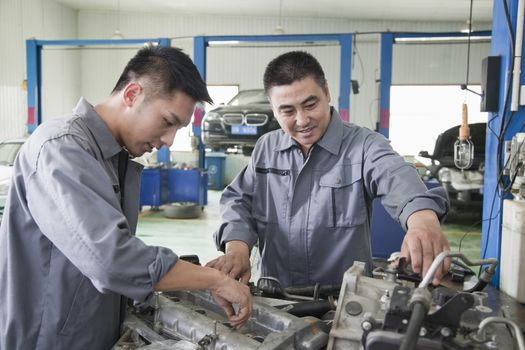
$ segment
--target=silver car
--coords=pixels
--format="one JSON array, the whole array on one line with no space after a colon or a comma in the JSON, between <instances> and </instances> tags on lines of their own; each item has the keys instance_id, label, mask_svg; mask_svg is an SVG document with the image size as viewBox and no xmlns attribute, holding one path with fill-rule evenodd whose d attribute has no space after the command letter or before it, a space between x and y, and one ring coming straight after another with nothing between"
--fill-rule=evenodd
<instances>
[{"instance_id":1,"label":"silver car","mask_svg":"<svg viewBox=\"0 0 525 350\"><path fill-rule=\"evenodd\" d=\"M13 139L0 142L0 221L3 214L6 198L11 181L13 166L16 157L21 147L24 143L26 139Z\"/></svg>"}]
</instances>

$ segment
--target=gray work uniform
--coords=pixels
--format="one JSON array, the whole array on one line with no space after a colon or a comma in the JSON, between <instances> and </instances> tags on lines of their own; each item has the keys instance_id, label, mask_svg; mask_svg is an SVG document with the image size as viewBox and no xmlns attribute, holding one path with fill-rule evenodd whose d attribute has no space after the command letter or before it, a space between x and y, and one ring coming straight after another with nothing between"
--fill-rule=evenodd
<instances>
[{"instance_id":1,"label":"gray work uniform","mask_svg":"<svg viewBox=\"0 0 525 350\"><path fill-rule=\"evenodd\" d=\"M413 166L409 164L391 148L389 141L379 134L341 120L339 114L332 107L331 120L323 137L313 146L305 159L296 141L280 129L263 135L257 143L249 164L224 191L221 198L221 216L223 223L215 235L217 247L224 251L225 242L239 240L246 242L251 249L258 240L261 257L260 275L278 278L283 286L308 286L316 283L340 285L344 272L357 260L371 264L370 225L372 199L379 197L388 213L406 229L406 221L412 213L425 209L433 209L441 219L449 209L446 193L442 188L428 191Z\"/></svg>"},{"instance_id":2,"label":"gray work uniform","mask_svg":"<svg viewBox=\"0 0 525 350\"><path fill-rule=\"evenodd\" d=\"M138 193L142 166L132 161L128 162L124 191L124 208L121 209L117 162L121 148L105 123L86 100L81 99L70 117L50 120L38 127L21 149L14 166L14 174L0 231L0 350L25 349L109 349L118 340L122 296L143 301L153 290L155 285L177 261L177 256L169 249L144 245L142 241L134 236L138 215Z\"/></svg>"}]
</instances>

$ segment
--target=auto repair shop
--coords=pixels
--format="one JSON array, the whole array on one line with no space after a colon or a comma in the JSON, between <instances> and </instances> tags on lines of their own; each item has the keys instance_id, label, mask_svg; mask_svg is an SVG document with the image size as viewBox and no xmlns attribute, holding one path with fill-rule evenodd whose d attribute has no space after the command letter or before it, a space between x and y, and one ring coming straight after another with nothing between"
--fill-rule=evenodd
<instances>
[{"instance_id":1,"label":"auto repair shop","mask_svg":"<svg viewBox=\"0 0 525 350\"><path fill-rule=\"evenodd\" d=\"M25 349L512 349L525 350L525 74L522 60L525 0L322 0L204 0L196 1L170 0L0 0L0 324L0 350Z\"/></svg>"}]
</instances>

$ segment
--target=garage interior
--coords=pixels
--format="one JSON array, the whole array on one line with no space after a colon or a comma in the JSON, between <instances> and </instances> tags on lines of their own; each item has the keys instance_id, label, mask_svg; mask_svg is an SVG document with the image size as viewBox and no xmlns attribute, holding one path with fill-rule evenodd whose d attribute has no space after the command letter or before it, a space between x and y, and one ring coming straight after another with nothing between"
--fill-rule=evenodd
<instances>
[{"instance_id":1,"label":"garage interior","mask_svg":"<svg viewBox=\"0 0 525 350\"><path fill-rule=\"evenodd\" d=\"M223 254L217 250L213 235L221 226L220 194L250 162L257 134L280 128L276 121L271 129L247 123L247 113L228 109L230 102L239 92L262 90L264 68L275 57L291 50L308 51L323 66L332 102L343 120L382 134L405 160L414 166L427 188L442 187L449 193L450 211L441 226L457 264L444 285L455 292L441 291L435 299L456 304L434 305L415 332L406 329L417 303L390 293L416 294L426 287L421 278L409 289L397 279L414 277L414 273L387 275L389 257L399 251L406 231L383 208L379 199L374 199L371 222L371 248L376 268L373 282L366 269L355 264L335 297L323 295L318 284L311 295L295 295L277 287L275 300L260 290L260 256L256 245L250 255L254 310L245 330L236 333L207 291L152 293L147 316L133 308L113 349L419 349L525 349L525 288L524 159L525 67L521 61L523 32L524 0L378 0L365 2L356 0L258 0L191 1L148 0L1 0L0 8L0 145L19 139L20 145L44 122L69 114L81 96L92 102L102 101L111 91L127 61L147 43L180 48L194 61L215 104L198 104L190 125L178 131L174 144L133 159L145 166L142 176L136 236L148 245L165 247L201 266ZM454 146L462 143L460 125L470 124L469 143L474 158L462 170ZM229 135L213 136L212 122L227 114L246 114L239 128L227 127ZM320 301L331 306L322 314L286 313L295 303ZM1 205L5 204L12 173L0 174ZM407 332L416 340L407 346Z\"/></svg>"}]
</instances>

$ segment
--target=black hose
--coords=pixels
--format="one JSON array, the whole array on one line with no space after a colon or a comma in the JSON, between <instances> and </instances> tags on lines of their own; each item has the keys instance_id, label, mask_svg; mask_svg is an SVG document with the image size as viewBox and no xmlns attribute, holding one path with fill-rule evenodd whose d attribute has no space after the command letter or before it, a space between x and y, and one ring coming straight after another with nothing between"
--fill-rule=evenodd
<instances>
[{"instance_id":1,"label":"black hose","mask_svg":"<svg viewBox=\"0 0 525 350\"><path fill-rule=\"evenodd\" d=\"M323 315L333 309L332 305L329 301L325 300L318 301L310 301L300 302L296 303L277 307L283 309L290 314L299 317L311 316L316 317L321 319Z\"/></svg>"},{"instance_id":2,"label":"black hose","mask_svg":"<svg viewBox=\"0 0 525 350\"><path fill-rule=\"evenodd\" d=\"M399 350L415 350L419 336L420 330L428 310L426 306L421 302L415 301L412 312L405 335L400 346Z\"/></svg>"},{"instance_id":3,"label":"black hose","mask_svg":"<svg viewBox=\"0 0 525 350\"><path fill-rule=\"evenodd\" d=\"M479 291L482 291L488 283L480 279L481 280L478 280L476 284L471 288L467 290L465 290L462 292L471 293Z\"/></svg>"}]
</instances>

